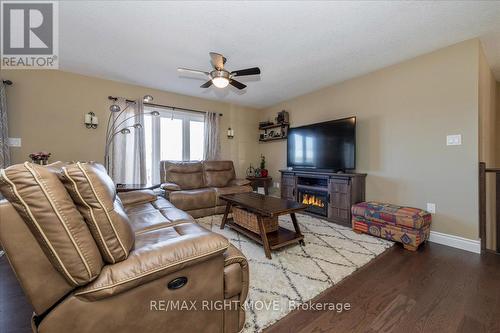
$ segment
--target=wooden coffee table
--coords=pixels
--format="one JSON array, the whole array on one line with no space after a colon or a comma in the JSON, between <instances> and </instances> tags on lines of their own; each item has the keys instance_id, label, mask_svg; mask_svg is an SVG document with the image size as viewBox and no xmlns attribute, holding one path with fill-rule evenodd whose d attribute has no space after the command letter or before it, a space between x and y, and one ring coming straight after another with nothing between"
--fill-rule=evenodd
<instances>
[{"instance_id":1,"label":"wooden coffee table","mask_svg":"<svg viewBox=\"0 0 500 333\"><path fill-rule=\"evenodd\" d=\"M227 225L257 242L263 245L265 253L267 258L271 259L271 251L291 244L299 243L304 245L303 236L300 229L295 213L305 210L307 206L301 203L251 192L245 193L223 195L219 197L227 202L223 219L220 228L222 229ZM257 218L259 226L260 234L255 233L235 223L232 218L227 218L232 206L239 206L255 214ZM276 231L267 233L261 217L275 217L286 214L290 214L295 231L280 227Z\"/></svg>"}]
</instances>

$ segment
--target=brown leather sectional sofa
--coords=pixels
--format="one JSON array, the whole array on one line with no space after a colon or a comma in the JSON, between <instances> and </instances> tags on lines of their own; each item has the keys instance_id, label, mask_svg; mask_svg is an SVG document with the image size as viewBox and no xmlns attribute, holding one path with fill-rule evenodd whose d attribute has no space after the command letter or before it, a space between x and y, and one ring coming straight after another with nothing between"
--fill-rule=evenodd
<instances>
[{"instance_id":1,"label":"brown leather sectional sofa","mask_svg":"<svg viewBox=\"0 0 500 333\"><path fill-rule=\"evenodd\" d=\"M160 166L161 188L165 190L165 194L169 201L176 207L185 211L196 218L216 214L220 214L224 213L226 203L219 199L220 195L227 194L250 192L252 191L249 180L244 179L237 179L232 161L217 161L185 162L161 161Z\"/></svg>"},{"instance_id":2,"label":"brown leather sectional sofa","mask_svg":"<svg viewBox=\"0 0 500 333\"><path fill-rule=\"evenodd\" d=\"M7 200L0 201L0 239L11 265L35 312L32 321L33 332L237 332L242 329L245 317L242 306L248 291L248 264L245 257L223 237L199 226L189 214L175 207L172 203L150 191L137 191L117 195L114 184L100 164L80 163L48 167L25 163L0 170L0 191Z\"/></svg>"}]
</instances>

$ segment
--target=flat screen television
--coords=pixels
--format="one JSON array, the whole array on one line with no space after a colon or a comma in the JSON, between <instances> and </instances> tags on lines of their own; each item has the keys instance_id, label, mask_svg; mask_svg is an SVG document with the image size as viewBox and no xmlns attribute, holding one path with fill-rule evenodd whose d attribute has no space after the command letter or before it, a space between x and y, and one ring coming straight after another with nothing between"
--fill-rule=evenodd
<instances>
[{"instance_id":1,"label":"flat screen television","mask_svg":"<svg viewBox=\"0 0 500 333\"><path fill-rule=\"evenodd\" d=\"M303 126L289 129L287 144L287 166L297 170L304 169L313 169L333 171L335 172L355 169L355 164L356 146L355 142L356 122L356 117L346 118Z\"/></svg>"}]
</instances>

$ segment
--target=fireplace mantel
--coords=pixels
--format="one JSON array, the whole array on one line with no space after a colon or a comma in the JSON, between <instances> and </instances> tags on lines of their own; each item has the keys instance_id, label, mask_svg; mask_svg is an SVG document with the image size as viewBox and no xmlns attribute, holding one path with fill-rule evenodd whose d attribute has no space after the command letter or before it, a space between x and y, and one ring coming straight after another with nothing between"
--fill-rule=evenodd
<instances>
[{"instance_id":1,"label":"fireplace mantel","mask_svg":"<svg viewBox=\"0 0 500 333\"><path fill-rule=\"evenodd\" d=\"M281 197L290 200L299 201L303 201L303 193L315 193L326 201L327 206L323 212L319 206L313 207L305 212L311 215L323 218L333 222L348 226L351 226L351 206L360 202L365 201L365 180L367 175L363 173L341 173L310 171L286 170L280 170L281 174Z\"/></svg>"}]
</instances>

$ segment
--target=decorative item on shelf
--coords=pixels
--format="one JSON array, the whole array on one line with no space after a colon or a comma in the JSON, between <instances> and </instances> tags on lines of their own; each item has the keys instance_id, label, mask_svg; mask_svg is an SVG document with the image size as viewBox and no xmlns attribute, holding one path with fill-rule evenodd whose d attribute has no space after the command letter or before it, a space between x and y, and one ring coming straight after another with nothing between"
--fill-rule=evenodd
<instances>
[{"instance_id":1,"label":"decorative item on shelf","mask_svg":"<svg viewBox=\"0 0 500 333\"><path fill-rule=\"evenodd\" d=\"M255 168L252 168L254 167L250 164L249 169L248 167L246 171L246 175L247 177L251 177L255 176Z\"/></svg>"},{"instance_id":2,"label":"decorative item on shelf","mask_svg":"<svg viewBox=\"0 0 500 333\"><path fill-rule=\"evenodd\" d=\"M278 113L276 120L278 124L288 124L289 122L289 113L287 111L283 110L282 111Z\"/></svg>"},{"instance_id":3,"label":"decorative item on shelf","mask_svg":"<svg viewBox=\"0 0 500 333\"><path fill-rule=\"evenodd\" d=\"M269 121L265 121L259 122L259 130L262 131L259 136L259 142L265 142L286 139L288 135L289 123L289 117L288 112L284 111L279 112L275 118L275 123Z\"/></svg>"},{"instance_id":4,"label":"decorative item on shelf","mask_svg":"<svg viewBox=\"0 0 500 333\"><path fill-rule=\"evenodd\" d=\"M148 114L152 116L158 116L161 114L156 110L149 112L144 112L137 114L132 115L124 119L120 119L120 117L130 106L136 102L126 100L126 106L122 109L119 105L115 103L111 105L109 109L110 113L108 120L107 126L105 146L105 154L104 158L105 164L107 168L109 167L110 157L110 148L114 138L116 135L121 134L125 135L131 133L131 129L138 130L142 129L143 125L139 123L135 123L132 125L127 125L126 122L131 119L136 117L142 114ZM145 103L149 103L153 101L153 97L150 95L143 96L143 100ZM117 99L110 96L107 98L116 102ZM113 114L117 114L117 115L113 120Z\"/></svg>"},{"instance_id":5,"label":"decorative item on shelf","mask_svg":"<svg viewBox=\"0 0 500 333\"><path fill-rule=\"evenodd\" d=\"M48 164L48 160L51 155L51 153L41 151L43 152L37 152L29 154L29 158L33 161L31 162L37 164L42 165L46 165Z\"/></svg>"},{"instance_id":6,"label":"decorative item on shelf","mask_svg":"<svg viewBox=\"0 0 500 333\"><path fill-rule=\"evenodd\" d=\"M227 135L228 139L233 139L234 137L234 130L229 127L227 131Z\"/></svg>"},{"instance_id":7,"label":"decorative item on shelf","mask_svg":"<svg viewBox=\"0 0 500 333\"><path fill-rule=\"evenodd\" d=\"M261 155L260 170L260 177L267 177L268 175L268 170L266 168L266 163L265 156L263 155Z\"/></svg>"},{"instance_id":8,"label":"decorative item on shelf","mask_svg":"<svg viewBox=\"0 0 500 333\"><path fill-rule=\"evenodd\" d=\"M98 125L98 119L94 112L87 112L89 113L85 114L85 121L84 121L86 128L91 129L96 129Z\"/></svg>"}]
</instances>

